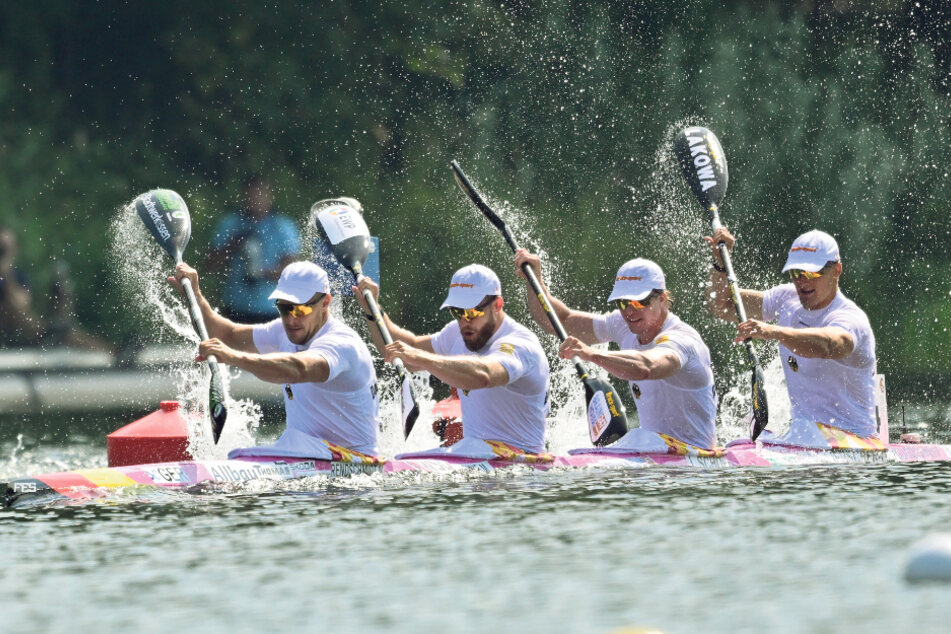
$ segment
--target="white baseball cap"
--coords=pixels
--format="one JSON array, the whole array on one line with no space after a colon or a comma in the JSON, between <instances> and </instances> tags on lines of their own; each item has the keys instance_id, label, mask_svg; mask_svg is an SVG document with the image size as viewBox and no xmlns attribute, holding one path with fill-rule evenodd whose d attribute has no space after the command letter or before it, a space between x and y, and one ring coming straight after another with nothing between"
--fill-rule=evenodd
<instances>
[{"instance_id":1,"label":"white baseball cap","mask_svg":"<svg viewBox=\"0 0 951 634\"><path fill-rule=\"evenodd\" d=\"M276 288L269 296L269 300L285 300L297 304L303 304L309 301L317 293L330 293L328 274L319 266L309 261L301 261L289 264L283 269Z\"/></svg>"},{"instance_id":2,"label":"white baseball cap","mask_svg":"<svg viewBox=\"0 0 951 634\"><path fill-rule=\"evenodd\" d=\"M487 295L501 295L501 287L499 279L491 269L482 265L473 264L462 268L455 272L452 278L448 295L440 308L453 307L464 309L473 308L479 305Z\"/></svg>"},{"instance_id":3,"label":"white baseball cap","mask_svg":"<svg viewBox=\"0 0 951 634\"><path fill-rule=\"evenodd\" d=\"M794 240L782 272L795 269L813 272L818 272L830 261L840 262L839 249L837 243L831 235L818 230L813 230L801 235Z\"/></svg>"},{"instance_id":4,"label":"white baseball cap","mask_svg":"<svg viewBox=\"0 0 951 634\"><path fill-rule=\"evenodd\" d=\"M643 300L655 289L666 290L664 273L658 265L652 261L638 257L625 263L618 269L613 289L608 302L618 299Z\"/></svg>"}]
</instances>

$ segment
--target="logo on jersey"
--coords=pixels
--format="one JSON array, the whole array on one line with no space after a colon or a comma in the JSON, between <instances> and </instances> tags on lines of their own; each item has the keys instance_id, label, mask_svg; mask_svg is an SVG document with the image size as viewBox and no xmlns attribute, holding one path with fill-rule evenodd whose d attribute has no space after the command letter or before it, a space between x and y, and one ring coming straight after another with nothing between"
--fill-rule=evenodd
<instances>
[{"instance_id":1,"label":"logo on jersey","mask_svg":"<svg viewBox=\"0 0 951 634\"><path fill-rule=\"evenodd\" d=\"M661 336L657 338L654 342L655 345L657 345L670 341L670 339L668 335L661 335Z\"/></svg>"},{"instance_id":2,"label":"logo on jersey","mask_svg":"<svg viewBox=\"0 0 951 634\"><path fill-rule=\"evenodd\" d=\"M632 383L631 386L631 391L635 399L639 399L641 397L641 393L640 389L638 385Z\"/></svg>"},{"instance_id":3,"label":"logo on jersey","mask_svg":"<svg viewBox=\"0 0 951 634\"><path fill-rule=\"evenodd\" d=\"M509 343L499 343L499 351L510 355L514 355L514 346Z\"/></svg>"},{"instance_id":4,"label":"logo on jersey","mask_svg":"<svg viewBox=\"0 0 951 634\"><path fill-rule=\"evenodd\" d=\"M787 363L792 371L797 372L799 370L797 361L794 356L790 355L787 360Z\"/></svg>"}]
</instances>

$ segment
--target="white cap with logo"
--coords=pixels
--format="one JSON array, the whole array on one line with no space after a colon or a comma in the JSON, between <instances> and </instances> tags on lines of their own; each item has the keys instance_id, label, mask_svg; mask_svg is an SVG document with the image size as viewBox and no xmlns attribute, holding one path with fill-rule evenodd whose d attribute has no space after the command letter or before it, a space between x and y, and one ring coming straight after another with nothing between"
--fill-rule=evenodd
<instances>
[{"instance_id":1,"label":"white cap with logo","mask_svg":"<svg viewBox=\"0 0 951 634\"><path fill-rule=\"evenodd\" d=\"M320 267L312 262L301 261L289 264L283 269L276 288L269 296L269 300L283 300L299 304L307 303L316 293L330 293L329 279L326 272Z\"/></svg>"},{"instance_id":2,"label":"white cap with logo","mask_svg":"<svg viewBox=\"0 0 951 634\"><path fill-rule=\"evenodd\" d=\"M480 304L487 295L501 295L501 287L499 279L491 269L482 265L473 264L462 268L455 272L452 278L448 295L440 308L453 307L464 309L474 308Z\"/></svg>"},{"instance_id":3,"label":"white cap with logo","mask_svg":"<svg viewBox=\"0 0 951 634\"><path fill-rule=\"evenodd\" d=\"M837 243L831 235L818 230L814 230L803 234L795 239L788 255L787 260L782 272L795 269L818 273L829 261L840 262L839 249Z\"/></svg>"},{"instance_id":4,"label":"white cap with logo","mask_svg":"<svg viewBox=\"0 0 951 634\"><path fill-rule=\"evenodd\" d=\"M625 263L618 269L613 289L607 302L611 302L617 299L643 300L655 289L666 289L664 273L658 265L652 261L641 258L636 258Z\"/></svg>"}]
</instances>

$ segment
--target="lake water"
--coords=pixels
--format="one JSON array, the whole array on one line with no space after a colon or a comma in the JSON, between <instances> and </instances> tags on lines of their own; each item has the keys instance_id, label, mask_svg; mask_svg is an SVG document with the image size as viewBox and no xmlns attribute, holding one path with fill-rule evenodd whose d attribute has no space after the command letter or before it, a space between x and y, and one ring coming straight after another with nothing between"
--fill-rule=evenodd
<instances>
[{"instance_id":1,"label":"lake water","mask_svg":"<svg viewBox=\"0 0 951 634\"><path fill-rule=\"evenodd\" d=\"M319 479L280 484L268 483L198 494L174 492L121 493L104 501L0 510L0 632L96 631L181 632L329 631L459 632L500 631L612 632L625 628L654 628L666 632L848 632L945 631L951 619L948 585L910 585L902 578L910 544L929 533L951 530L951 463L716 471L659 469L534 472L522 469L487 475L357 477L341 484ZM105 465L103 442L98 430L52 440L25 428L19 448L9 422L0 438L0 480L45 471Z\"/></svg>"}]
</instances>

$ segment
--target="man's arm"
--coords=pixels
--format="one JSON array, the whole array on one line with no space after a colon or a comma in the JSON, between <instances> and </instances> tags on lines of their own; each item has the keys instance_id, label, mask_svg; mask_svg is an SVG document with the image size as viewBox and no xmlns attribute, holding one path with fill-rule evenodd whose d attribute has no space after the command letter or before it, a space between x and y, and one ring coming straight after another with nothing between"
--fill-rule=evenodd
<instances>
[{"instance_id":1,"label":"man's arm","mask_svg":"<svg viewBox=\"0 0 951 634\"><path fill-rule=\"evenodd\" d=\"M630 350L616 351L598 350L584 344L577 338L569 337L561 346L559 354L562 358L569 359L576 355L603 368L616 377L631 381L664 379L673 375L681 369L681 363L677 354L670 349L658 348L642 352Z\"/></svg>"},{"instance_id":2,"label":"man's arm","mask_svg":"<svg viewBox=\"0 0 951 634\"><path fill-rule=\"evenodd\" d=\"M427 371L452 387L465 390L480 389L504 385L509 382L509 374L499 361L471 356L447 356L413 347L401 341L397 341L384 348L383 352L385 361L392 362L396 357L401 358L410 371Z\"/></svg>"},{"instance_id":3,"label":"man's arm","mask_svg":"<svg viewBox=\"0 0 951 634\"><path fill-rule=\"evenodd\" d=\"M328 362L321 356L304 352L296 353L275 353L261 354L233 349L219 339L213 338L202 342L199 346L199 354L195 361L203 361L210 355L215 355L218 361L247 371L264 381L274 383L285 383L324 382L328 379L330 371Z\"/></svg>"},{"instance_id":4,"label":"man's arm","mask_svg":"<svg viewBox=\"0 0 951 634\"><path fill-rule=\"evenodd\" d=\"M835 326L830 326L819 328L805 328L799 329L780 326L751 319L738 326L737 343L748 338L778 341L795 354L807 358L839 359L851 354L854 348L854 339L845 329Z\"/></svg>"},{"instance_id":5,"label":"man's arm","mask_svg":"<svg viewBox=\"0 0 951 634\"><path fill-rule=\"evenodd\" d=\"M182 278L189 279L210 338L218 339L227 346L240 351L257 353L257 349L253 342L253 326L235 323L215 312L204 297L199 288L197 272L187 264L183 263L177 266L174 277L167 278L171 284L182 290Z\"/></svg>"},{"instance_id":6,"label":"man's arm","mask_svg":"<svg viewBox=\"0 0 951 634\"><path fill-rule=\"evenodd\" d=\"M711 267L709 288L706 305L708 312L719 319L733 323L737 322L737 315L728 284L726 274ZM763 304L764 292L747 289L739 289L740 296L748 319L763 320Z\"/></svg>"},{"instance_id":7,"label":"man's arm","mask_svg":"<svg viewBox=\"0 0 951 634\"><path fill-rule=\"evenodd\" d=\"M724 226L715 232L713 236L704 238L712 249L714 261L710 271L709 288L706 305L708 312L715 317L730 322L737 322L737 316L729 286L726 272L719 251L718 244L722 242L731 253L736 240ZM748 319L763 320L763 292L745 289L739 289L739 294Z\"/></svg>"},{"instance_id":8,"label":"man's arm","mask_svg":"<svg viewBox=\"0 0 951 634\"><path fill-rule=\"evenodd\" d=\"M517 273L526 280L527 300L533 319L549 334L556 334L554 329L539 296L535 294L522 268L526 263L532 269L546 296L552 310L564 327L567 334L575 337L588 344L600 343L595 335L593 325L596 315L570 308L559 299L553 296L547 287L541 272L540 257L520 248L515 255L515 265Z\"/></svg>"},{"instance_id":9,"label":"man's arm","mask_svg":"<svg viewBox=\"0 0 951 634\"><path fill-rule=\"evenodd\" d=\"M383 315L384 323L387 327L394 342L401 342L428 352L434 352L431 342L432 335L417 335L412 332L397 325L387 315ZM369 277L363 276L357 286L352 287L354 294L365 314L370 315L370 310L362 291L368 289L379 307L379 286ZM368 326L372 341L382 356L384 353L385 344L376 323L368 322Z\"/></svg>"}]
</instances>

